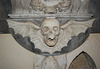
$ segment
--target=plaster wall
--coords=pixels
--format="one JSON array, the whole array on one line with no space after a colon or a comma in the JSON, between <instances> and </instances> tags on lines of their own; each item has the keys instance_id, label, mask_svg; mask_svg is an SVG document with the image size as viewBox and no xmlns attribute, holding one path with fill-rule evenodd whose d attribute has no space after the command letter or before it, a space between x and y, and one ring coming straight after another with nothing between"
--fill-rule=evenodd
<instances>
[{"instance_id":1,"label":"plaster wall","mask_svg":"<svg viewBox=\"0 0 100 69\"><path fill-rule=\"evenodd\" d=\"M27 50L19 45L10 34L0 34L0 69L33 69L33 63L34 55L36 55L32 53Z\"/></svg>"}]
</instances>

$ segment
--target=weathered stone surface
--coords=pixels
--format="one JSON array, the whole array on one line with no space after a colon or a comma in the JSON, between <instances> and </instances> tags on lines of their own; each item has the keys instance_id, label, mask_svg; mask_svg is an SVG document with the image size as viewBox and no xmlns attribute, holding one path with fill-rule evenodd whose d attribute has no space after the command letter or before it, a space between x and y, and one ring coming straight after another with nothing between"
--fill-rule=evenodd
<instances>
[{"instance_id":1,"label":"weathered stone surface","mask_svg":"<svg viewBox=\"0 0 100 69\"><path fill-rule=\"evenodd\" d=\"M16 62L12 62L10 65L9 63L5 64L5 60L4 63L5 65L7 65L7 67L5 66L5 67L3 67L1 69L4 68L4 69L9 68L11 69L12 68L13 69L17 68L17 69L20 69L20 67L25 69L31 69L32 68L32 66L34 67L34 69L68 69L69 65L74 58L77 54L76 53L80 53L81 51L85 51L88 52L90 55L92 54L92 56L91 56L94 60L96 62L97 68L100 68L98 64L99 64L98 58L94 56L94 53L97 53L95 50L100 49L98 46L99 43L93 43L93 42L89 42L94 44L97 44L98 45L97 47L94 47L95 45L93 46L93 45L89 46L88 45L83 45L84 47L83 48L82 47L79 47L80 46L82 45L82 43L84 43L89 35L90 33L94 33L97 32L97 33L100 32L100 22L99 18L96 18L95 22L93 23L94 20L93 21L88 19L90 19L93 18L93 15L91 15L89 10L89 3L93 0L11 0L12 3L12 9L11 9L11 3L10 3L10 0L0 0L0 6L1 7L0 10L2 11L0 12L0 19L1 19L1 23L0 23L0 33L7 33L8 32L8 25L7 22L4 20L8 18L8 13L10 13L10 11L12 11L12 14L9 14L10 17L13 18L13 20L16 20L16 22L12 21L11 22L8 22L10 24L9 27L13 28L14 30L16 30L15 32L13 30L12 33L13 33L13 36L22 46L34 53L37 54L35 57L33 62L33 65L32 65L32 61L31 61L31 64L27 65L25 63L26 62L25 59L22 59L24 61L24 64L21 67L20 64L17 64ZM79 65L74 64L74 65L72 64L72 66L74 66L74 68L79 68L82 67L82 68L89 69L89 68L92 69L92 68L95 69L95 67L93 68L94 65L95 65L95 63L91 61L89 61L90 58L86 54L85 57L81 55L78 57L76 59L74 62L77 63L79 62L82 61L82 63L80 63ZM56 18L56 17L60 19L60 21L57 20L57 19L55 19L54 20L52 19L50 21L46 21L47 23L45 23L45 25L42 26L45 26L46 25L46 27L43 27L43 28L39 27L32 23L33 22L37 19L38 22L40 21L40 23L42 23L43 24L41 20L46 18L46 20L47 20L48 17L50 18L50 17ZM1 46L2 48L6 49L6 50L3 51L3 49L0 50L0 51L3 51L3 52L6 51L7 49L4 47L6 44L3 44L4 42L2 42L3 38L1 37L2 40L1 41L1 44L4 46ZM95 14L95 17L99 17L98 13L99 14L99 11L96 10L95 11L93 11L93 8L92 11ZM61 24L62 24L62 22L65 22L65 24L64 25L58 25L55 27L56 24L55 23L57 23L56 21L58 21L59 24L61 22ZM2 52L0 52L1 53L1 58L0 58L2 60L3 57L6 57L4 52L4 55L2 55ZM12 55L12 52L10 51L11 48L8 48L9 46L8 46L9 44L7 45L7 47ZM17 52L17 54L21 51L19 50L20 48L17 48L17 50L13 48L16 51L18 50L19 52ZM14 55L13 56L11 55L10 56L12 56L10 60L7 60L10 61L13 58L14 59L15 57ZM13 44L14 47L16 45L19 46L14 42L15 43L15 45L12 43L9 40L10 44ZM11 68L9 67L9 65L11 66L12 65L13 66L13 64L17 64L17 65L14 65L15 67L11 67ZM77 52L74 52L74 54L72 55L73 50L76 51L74 49L76 49L77 50ZM20 21L20 20L23 21L23 23L17 22L17 21ZM95 0L93 1L95 5L95 1L98 1L98 0ZM87 57L88 61L86 62L86 58L85 57ZM93 51L94 53L92 53L92 48L94 51ZM70 55L72 55L71 57L68 55L70 53ZM32 22L27 22L27 21L32 21ZM10 58L5 58L6 60ZM46 33L43 33L44 30ZM32 59L32 56L30 56L31 58L30 59ZM1 66L0 67L4 64L0 64ZM28 63L30 63L29 61L27 61ZM80 49L77 48L78 46ZM75 20L78 20L78 21L75 21ZM83 20L86 20L86 21L83 21ZM89 28L89 27L92 27L92 28ZM10 29L10 31L13 29ZM24 66L24 64L27 66ZM100 37L96 38L97 39ZM61 3L60 1L62 1ZM99 8L97 7L97 9ZM88 22L87 20L89 20ZM10 23L12 23L11 25ZM14 23L16 23L15 25ZM38 39L37 37L39 37ZM56 39L56 37L58 38ZM93 40L95 40L95 38ZM23 50L21 52L23 52ZM29 65L31 65L30 67ZM90 66L88 66L89 64ZM57 34L56 31L57 31ZM6 39L6 36L5 39ZM25 52L24 53L26 54ZM83 59L83 60L80 59ZM26 23L25 22L26 21ZM1 63L2 63L3 61Z\"/></svg>"},{"instance_id":2,"label":"weathered stone surface","mask_svg":"<svg viewBox=\"0 0 100 69\"><path fill-rule=\"evenodd\" d=\"M55 18L47 18L43 20L41 25L40 27L31 22L19 22L11 20L7 20L10 28L13 28L15 32L15 34L19 34L26 38L27 36L29 37L31 42L30 43L28 42L30 44L29 46L31 45L32 46L32 42L39 51L39 54L42 54L42 52L46 52L51 53L48 55L53 55L54 52L55 56L57 52L55 51L59 51L58 55L59 54L63 54L71 51L75 49L81 45L86 39L90 33L90 30L88 28L92 27L92 25L95 19L93 19L86 21L77 21L71 20L66 23L62 25L60 25L60 22ZM23 41L18 41L19 37L18 39L15 37L20 44L24 45L24 48L26 43L23 44ZM78 42L75 42L75 40L78 40ZM21 40L25 40L25 41L27 40L23 39ZM33 51L34 53L34 49L32 49ZM34 46L32 47L31 48L35 47ZM27 49L27 44L26 47ZM67 48L64 47L66 46ZM27 41L29 41L28 39Z\"/></svg>"},{"instance_id":3,"label":"weathered stone surface","mask_svg":"<svg viewBox=\"0 0 100 69\"><path fill-rule=\"evenodd\" d=\"M89 9L88 10L89 6L90 0L81 0L83 1L79 0L71 0L73 1L69 0L12 0L12 4L13 10L12 8L13 14L9 14L10 17L13 18L32 18L39 17L37 18L41 17L39 18L50 17L66 17L66 19L70 17L70 18L80 20L84 20L84 19L86 20L91 18L92 14L88 13Z\"/></svg>"}]
</instances>

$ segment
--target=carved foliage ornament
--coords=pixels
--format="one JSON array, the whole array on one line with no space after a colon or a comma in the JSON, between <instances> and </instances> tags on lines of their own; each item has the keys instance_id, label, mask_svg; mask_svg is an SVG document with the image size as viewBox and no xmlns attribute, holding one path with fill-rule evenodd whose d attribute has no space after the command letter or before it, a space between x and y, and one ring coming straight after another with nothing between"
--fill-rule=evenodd
<instances>
[{"instance_id":1,"label":"carved foliage ornament","mask_svg":"<svg viewBox=\"0 0 100 69\"><path fill-rule=\"evenodd\" d=\"M71 4L71 0L31 0L30 4L33 9L33 10L37 10L41 11L45 10L43 11L48 14L51 13L56 13L58 8L59 11L66 11L68 8L69 10L69 8Z\"/></svg>"}]
</instances>

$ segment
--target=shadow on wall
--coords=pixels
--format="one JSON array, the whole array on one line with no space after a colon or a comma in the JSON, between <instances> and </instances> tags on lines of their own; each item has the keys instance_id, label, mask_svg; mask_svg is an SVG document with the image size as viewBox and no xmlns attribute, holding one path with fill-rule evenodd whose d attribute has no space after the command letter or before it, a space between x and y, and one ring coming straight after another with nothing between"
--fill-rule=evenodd
<instances>
[{"instance_id":1,"label":"shadow on wall","mask_svg":"<svg viewBox=\"0 0 100 69\"><path fill-rule=\"evenodd\" d=\"M91 0L90 6L90 10L94 15L95 18L100 19L100 0Z\"/></svg>"},{"instance_id":2,"label":"shadow on wall","mask_svg":"<svg viewBox=\"0 0 100 69\"><path fill-rule=\"evenodd\" d=\"M96 19L94 22L93 27L91 33L100 33L100 0L91 0L90 6L90 10L94 15L95 20Z\"/></svg>"},{"instance_id":3,"label":"shadow on wall","mask_svg":"<svg viewBox=\"0 0 100 69\"><path fill-rule=\"evenodd\" d=\"M0 0L0 33L8 33L9 32L8 29L8 25L6 20L8 17L9 19L8 14L11 13L11 1L9 0Z\"/></svg>"},{"instance_id":4,"label":"shadow on wall","mask_svg":"<svg viewBox=\"0 0 100 69\"><path fill-rule=\"evenodd\" d=\"M87 53L83 52L79 54L72 62L69 68L70 69L97 69L94 61L93 60Z\"/></svg>"}]
</instances>

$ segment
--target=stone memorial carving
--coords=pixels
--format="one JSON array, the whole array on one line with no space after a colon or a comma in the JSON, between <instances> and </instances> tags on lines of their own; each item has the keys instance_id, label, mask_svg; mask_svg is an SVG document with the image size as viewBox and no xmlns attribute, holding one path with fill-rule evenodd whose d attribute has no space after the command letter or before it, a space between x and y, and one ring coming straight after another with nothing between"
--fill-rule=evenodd
<instances>
[{"instance_id":1,"label":"stone memorial carving","mask_svg":"<svg viewBox=\"0 0 100 69\"><path fill-rule=\"evenodd\" d=\"M54 14L52 13L57 13L57 7L59 11L64 11L65 8L65 10L69 9L69 8L71 4L71 0L31 0L30 5L32 6L33 10L38 10L43 11L44 7L45 8L44 12L50 14L48 13Z\"/></svg>"},{"instance_id":2,"label":"stone memorial carving","mask_svg":"<svg viewBox=\"0 0 100 69\"><path fill-rule=\"evenodd\" d=\"M24 44L29 51L29 49L27 47L31 45L32 50L31 51L36 54L34 64L34 69L66 69L67 67L67 53L75 49L81 45L86 39L88 36L92 26L95 19L92 19L91 17L92 15L88 13L88 9L90 1L91 0L12 0L12 4L13 8L12 10L13 14L9 14L9 16L13 19L8 19L7 21L9 25L9 28L11 28L14 30L13 34L14 38L18 41L21 37L21 41L18 42L23 46ZM40 27L38 24L40 21ZM35 21L36 19L37 21L37 22ZM28 39L29 38L31 39ZM27 42L24 42L25 41Z\"/></svg>"},{"instance_id":3,"label":"stone memorial carving","mask_svg":"<svg viewBox=\"0 0 100 69\"><path fill-rule=\"evenodd\" d=\"M12 2L12 10L13 14L9 14L10 17L15 19L16 18L27 18L25 19L29 18L33 18L38 17L38 18L51 17L62 17L62 18L64 17L69 20L70 19L79 19L77 20L87 19L87 20L93 16L93 15L88 13L88 11L90 0L11 0Z\"/></svg>"},{"instance_id":4,"label":"stone memorial carving","mask_svg":"<svg viewBox=\"0 0 100 69\"><path fill-rule=\"evenodd\" d=\"M18 22L10 20L7 20L10 28L13 28L16 34L21 34L23 37L28 36L30 37L32 43L33 42L36 46L36 48L38 48L45 52L48 52L52 54L52 53L56 51L60 51L63 46L67 46L66 45L71 38L72 36L76 36L80 33L82 32L85 33L86 29L90 28L88 27L92 27L92 26L94 19L88 21L84 21L80 22L82 21L77 21L71 20L66 23L65 24L61 26L59 21L57 19L53 18L48 18L44 19L41 25L41 27L38 26L31 22ZM52 47L54 48L51 48Z\"/></svg>"}]
</instances>

